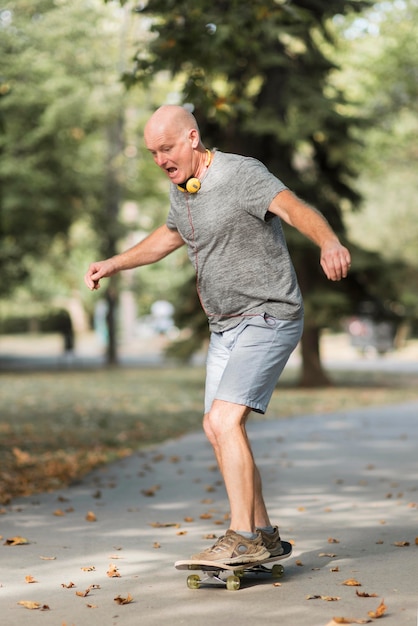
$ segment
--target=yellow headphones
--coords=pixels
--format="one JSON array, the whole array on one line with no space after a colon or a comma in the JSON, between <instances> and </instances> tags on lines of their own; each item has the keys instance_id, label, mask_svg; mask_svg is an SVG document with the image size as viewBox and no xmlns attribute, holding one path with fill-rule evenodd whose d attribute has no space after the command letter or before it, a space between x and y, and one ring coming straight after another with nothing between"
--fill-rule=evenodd
<instances>
[{"instance_id":1,"label":"yellow headphones","mask_svg":"<svg viewBox=\"0 0 418 626\"><path fill-rule=\"evenodd\" d=\"M195 177L190 177L186 182L179 185L177 185L177 189L182 192L188 192L192 194L197 193L201 187L201 183L199 179ZM210 150L206 149L207 158L205 165L206 169L208 168L211 162L212 156Z\"/></svg>"}]
</instances>

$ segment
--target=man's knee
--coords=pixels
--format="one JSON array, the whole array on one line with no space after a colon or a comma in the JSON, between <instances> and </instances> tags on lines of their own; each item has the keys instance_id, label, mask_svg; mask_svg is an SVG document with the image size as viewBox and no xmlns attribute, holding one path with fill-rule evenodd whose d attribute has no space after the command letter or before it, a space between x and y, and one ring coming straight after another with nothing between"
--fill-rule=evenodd
<instances>
[{"instance_id":1,"label":"man's knee","mask_svg":"<svg viewBox=\"0 0 418 626\"><path fill-rule=\"evenodd\" d=\"M215 438L214 435L211 423L210 414L211 413L206 413L203 418L203 429L207 437L211 443L213 443Z\"/></svg>"},{"instance_id":2,"label":"man's knee","mask_svg":"<svg viewBox=\"0 0 418 626\"><path fill-rule=\"evenodd\" d=\"M249 408L245 406L218 400L215 400L209 412L205 414L203 424L204 430L210 441L218 439L219 437L232 429L245 423L247 417L250 412Z\"/></svg>"}]
</instances>

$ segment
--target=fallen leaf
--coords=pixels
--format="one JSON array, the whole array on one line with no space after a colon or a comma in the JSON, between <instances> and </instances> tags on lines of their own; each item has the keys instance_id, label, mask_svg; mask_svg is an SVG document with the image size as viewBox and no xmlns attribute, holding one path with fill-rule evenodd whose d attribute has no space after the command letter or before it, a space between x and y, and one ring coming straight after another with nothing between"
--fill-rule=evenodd
<instances>
[{"instance_id":1,"label":"fallen leaf","mask_svg":"<svg viewBox=\"0 0 418 626\"><path fill-rule=\"evenodd\" d=\"M177 523L168 523L152 522L154 523L150 523L149 525L154 528L165 528L172 527L179 528L181 524Z\"/></svg>"},{"instance_id":2,"label":"fallen leaf","mask_svg":"<svg viewBox=\"0 0 418 626\"><path fill-rule=\"evenodd\" d=\"M97 518L93 511L89 511L86 515L85 520L91 522L96 522L97 520Z\"/></svg>"},{"instance_id":3,"label":"fallen leaf","mask_svg":"<svg viewBox=\"0 0 418 626\"><path fill-rule=\"evenodd\" d=\"M53 513L54 516L65 516L65 512L60 509L56 509Z\"/></svg>"},{"instance_id":4,"label":"fallen leaf","mask_svg":"<svg viewBox=\"0 0 418 626\"><path fill-rule=\"evenodd\" d=\"M337 557L337 554L331 553L320 553L319 552L318 557L322 557L333 558Z\"/></svg>"},{"instance_id":5,"label":"fallen leaf","mask_svg":"<svg viewBox=\"0 0 418 626\"><path fill-rule=\"evenodd\" d=\"M17 604L22 606L30 610L36 610L38 609L43 611L48 610L49 610L49 606L47 605L41 605L40 603L31 601L19 601Z\"/></svg>"},{"instance_id":6,"label":"fallen leaf","mask_svg":"<svg viewBox=\"0 0 418 626\"><path fill-rule=\"evenodd\" d=\"M142 490L141 492L144 496L148 497L152 497L156 495L154 494L161 488L160 485L155 485L147 489Z\"/></svg>"},{"instance_id":7,"label":"fallen leaf","mask_svg":"<svg viewBox=\"0 0 418 626\"><path fill-rule=\"evenodd\" d=\"M87 608L98 608L98 606L96 605L87 603L87 605L86 603Z\"/></svg>"},{"instance_id":8,"label":"fallen leaf","mask_svg":"<svg viewBox=\"0 0 418 626\"><path fill-rule=\"evenodd\" d=\"M117 604L122 605L124 605L132 602L133 600L132 596L128 593L128 595L126 598L122 598L120 595L114 598L114 600Z\"/></svg>"},{"instance_id":9,"label":"fallen leaf","mask_svg":"<svg viewBox=\"0 0 418 626\"><path fill-rule=\"evenodd\" d=\"M40 559L43 560L56 560L56 557L54 556L40 556Z\"/></svg>"},{"instance_id":10,"label":"fallen leaf","mask_svg":"<svg viewBox=\"0 0 418 626\"><path fill-rule=\"evenodd\" d=\"M5 540L4 546L5 545L13 546L20 545L25 545L29 544L29 540L25 538L20 536L16 536Z\"/></svg>"},{"instance_id":11,"label":"fallen leaf","mask_svg":"<svg viewBox=\"0 0 418 626\"><path fill-rule=\"evenodd\" d=\"M333 544L337 544L341 542L337 539L331 537L329 538L328 539L328 543Z\"/></svg>"},{"instance_id":12,"label":"fallen leaf","mask_svg":"<svg viewBox=\"0 0 418 626\"><path fill-rule=\"evenodd\" d=\"M369 623L373 620L365 619L346 618L344 617L334 617L332 621L326 626L333 626L336 624L364 624Z\"/></svg>"},{"instance_id":13,"label":"fallen leaf","mask_svg":"<svg viewBox=\"0 0 418 626\"><path fill-rule=\"evenodd\" d=\"M384 600L382 600L376 611L370 611L369 610L368 615L374 619L376 619L382 617L386 611L387 608L385 604L384 605Z\"/></svg>"},{"instance_id":14,"label":"fallen leaf","mask_svg":"<svg viewBox=\"0 0 418 626\"><path fill-rule=\"evenodd\" d=\"M374 593L370 594L366 592L359 592L357 589L356 591L356 595L359 597L369 598L372 597L378 597L378 594Z\"/></svg>"},{"instance_id":15,"label":"fallen leaf","mask_svg":"<svg viewBox=\"0 0 418 626\"><path fill-rule=\"evenodd\" d=\"M67 584L63 583L61 583L61 586L64 588L68 588L66 589L73 588L76 586L73 582L71 582Z\"/></svg>"},{"instance_id":16,"label":"fallen leaf","mask_svg":"<svg viewBox=\"0 0 418 626\"><path fill-rule=\"evenodd\" d=\"M404 541L400 541L398 542L394 542L393 545L397 547L406 547L410 546L410 542Z\"/></svg>"},{"instance_id":17,"label":"fallen leaf","mask_svg":"<svg viewBox=\"0 0 418 626\"><path fill-rule=\"evenodd\" d=\"M89 566L85 567L82 567L81 570L84 571L90 572L91 571L95 571L95 566Z\"/></svg>"},{"instance_id":18,"label":"fallen leaf","mask_svg":"<svg viewBox=\"0 0 418 626\"><path fill-rule=\"evenodd\" d=\"M121 577L121 575L118 570L117 566L111 563L110 565L109 563L109 568L107 572L106 572L108 577Z\"/></svg>"},{"instance_id":19,"label":"fallen leaf","mask_svg":"<svg viewBox=\"0 0 418 626\"><path fill-rule=\"evenodd\" d=\"M16 604L26 607L25 608L32 610L41 608L40 607L40 603L31 601L20 601Z\"/></svg>"},{"instance_id":20,"label":"fallen leaf","mask_svg":"<svg viewBox=\"0 0 418 626\"><path fill-rule=\"evenodd\" d=\"M337 566L332 568L331 567L330 572L332 572L333 573L341 571L339 570L341 569Z\"/></svg>"},{"instance_id":21,"label":"fallen leaf","mask_svg":"<svg viewBox=\"0 0 418 626\"><path fill-rule=\"evenodd\" d=\"M359 582L355 579L346 579L342 584L342 585L351 586L362 586L360 582Z\"/></svg>"},{"instance_id":22,"label":"fallen leaf","mask_svg":"<svg viewBox=\"0 0 418 626\"><path fill-rule=\"evenodd\" d=\"M297 566L301 567L303 566L303 562L299 560L296 560L295 563Z\"/></svg>"},{"instance_id":23,"label":"fallen leaf","mask_svg":"<svg viewBox=\"0 0 418 626\"><path fill-rule=\"evenodd\" d=\"M90 592L90 587L83 591L76 591L75 594L80 597L86 597Z\"/></svg>"},{"instance_id":24,"label":"fallen leaf","mask_svg":"<svg viewBox=\"0 0 418 626\"><path fill-rule=\"evenodd\" d=\"M16 461L18 465L24 465L30 463L31 459L31 457L29 453L21 450L21 449L17 447L12 447L12 451L15 457Z\"/></svg>"},{"instance_id":25,"label":"fallen leaf","mask_svg":"<svg viewBox=\"0 0 418 626\"><path fill-rule=\"evenodd\" d=\"M26 576L25 577L25 582L29 584L34 583L35 583L39 582L32 577L34 576L28 575Z\"/></svg>"},{"instance_id":26,"label":"fallen leaf","mask_svg":"<svg viewBox=\"0 0 418 626\"><path fill-rule=\"evenodd\" d=\"M336 597L319 595L309 595L305 598L308 600L319 599L325 601L331 602L340 600L340 597Z\"/></svg>"},{"instance_id":27,"label":"fallen leaf","mask_svg":"<svg viewBox=\"0 0 418 626\"><path fill-rule=\"evenodd\" d=\"M153 544L153 548L155 549L159 549L161 548L161 544L158 542L154 542Z\"/></svg>"},{"instance_id":28,"label":"fallen leaf","mask_svg":"<svg viewBox=\"0 0 418 626\"><path fill-rule=\"evenodd\" d=\"M184 522L189 523L194 522L194 518L192 517L185 517L184 520Z\"/></svg>"}]
</instances>

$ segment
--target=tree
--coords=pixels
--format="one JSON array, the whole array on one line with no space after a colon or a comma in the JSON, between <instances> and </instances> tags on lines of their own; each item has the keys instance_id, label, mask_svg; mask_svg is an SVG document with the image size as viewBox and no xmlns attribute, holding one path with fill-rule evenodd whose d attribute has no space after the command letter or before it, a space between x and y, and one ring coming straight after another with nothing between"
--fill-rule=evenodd
<instances>
[{"instance_id":1,"label":"tree","mask_svg":"<svg viewBox=\"0 0 418 626\"><path fill-rule=\"evenodd\" d=\"M148 97L139 90L127 94L120 78L132 37L137 42L142 35L131 27L131 14L117 6L107 7L99 0L89 3L87 12L84 0L36 0L30 3L23 0L2 3L0 11L0 259L2 270L0 296L9 303L53 302L57 297L64 298L75 292L84 292L82 277L90 259L114 254L127 228L120 218L120 208L126 200L141 198L141 213L144 223L150 202L167 195L158 183L158 176L138 142L138 129L149 113ZM107 352L109 362L116 362L116 307L119 285L112 281L105 295L109 304L109 341ZM98 296L85 294L83 298L88 308L92 309ZM151 204L150 210L149 229L160 215Z\"/></svg>"},{"instance_id":2,"label":"tree","mask_svg":"<svg viewBox=\"0 0 418 626\"><path fill-rule=\"evenodd\" d=\"M343 89L347 96L373 123L362 130L363 149L361 156L361 171L358 185L363 196L362 211L358 214L347 214L346 222L350 238L365 250L378 252L396 284L398 299L404 308L405 316L416 325L418 306L416 291L416 271L418 267L417 241L418 235L415 204L417 189L418 93L418 42L413 24L418 21L418 3L414 0L402 0L402 2L378 2L360 18L356 17L341 24L341 37L345 44L340 56L344 61L341 69L334 77L335 82Z\"/></svg>"},{"instance_id":3,"label":"tree","mask_svg":"<svg viewBox=\"0 0 418 626\"><path fill-rule=\"evenodd\" d=\"M138 51L132 73L125 73L126 84L149 84L158 72L167 71L180 82L182 102L192 104L205 140L222 149L258 157L292 189L306 200L320 208L336 231L344 238L342 210L357 205L360 199L352 184L355 169L351 156L354 142L350 131L359 122L344 111L344 95L327 80L335 65L323 50L334 45L331 19L334 15L363 10L367 2L336 0L321 3L316 0L283 1L259 0L249 3L220 0L150 0L137 10L151 19L151 30L156 36L145 49ZM303 359L302 383L307 384L325 384L329 382L320 362L319 339L321 327L348 308L349 297L346 290L328 286L319 269L317 251L297 234L291 233L288 238L309 314L302 343Z\"/></svg>"}]
</instances>

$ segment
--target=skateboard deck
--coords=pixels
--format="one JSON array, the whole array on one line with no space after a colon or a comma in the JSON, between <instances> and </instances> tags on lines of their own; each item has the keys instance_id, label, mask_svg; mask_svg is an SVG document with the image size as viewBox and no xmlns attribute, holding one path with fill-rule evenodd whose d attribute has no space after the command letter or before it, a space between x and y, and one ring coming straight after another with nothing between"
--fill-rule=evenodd
<instances>
[{"instance_id":1,"label":"skateboard deck","mask_svg":"<svg viewBox=\"0 0 418 626\"><path fill-rule=\"evenodd\" d=\"M209 561L198 561L190 559L177 561L174 565L177 570L200 571L203 575L203 579L197 574L190 574L187 579L187 586L191 589L197 589L203 584L220 584L224 586L229 590L238 590L241 585L241 580L247 575L269 574L274 578L281 578L284 573L283 565L277 562L289 557L292 552L292 545L286 541L282 541L282 545L284 549L283 555L270 557L261 561L249 563L222 564ZM274 565L268 568L268 564Z\"/></svg>"}]
</instances>

